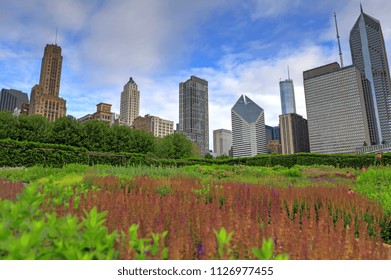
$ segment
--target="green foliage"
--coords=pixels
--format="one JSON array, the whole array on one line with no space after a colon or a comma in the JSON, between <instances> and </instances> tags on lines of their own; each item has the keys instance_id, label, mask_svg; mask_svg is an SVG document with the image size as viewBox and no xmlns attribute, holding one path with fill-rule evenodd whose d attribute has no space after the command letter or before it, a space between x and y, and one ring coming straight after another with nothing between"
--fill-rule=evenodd
<instances>
[{"instance_id":1,"label":"green foliage","mask_svg":"<svg viewBox=\"0 0 391 280\"><path fill-rule=\"evenodd\" d=\"M252 249L253 254L257 257L258 260L288 260L288 256L286 254L282 254L274 255L274 242L272 238L268 238L270 239L263 239L263 241L261 249L254 247Z\"/></svg>"},{"instance_id":2,"label":"green foliage","mask_svg":"<svg viewBox=\"0 0 391 280\"><path fill-rule=\"evenodd\" d=\"M68 117L60 118L53 122L49 122L45 117L33 115L35 116L22 115L15 117L9 112L0 112L0 139L9 139L22 141L59 144L83 148L91 152L95 152L114 153L118 154L125 153L132 153L148 155L152 155L159 158L170 158L175 159L184 158L188 158L195 155L192 149L192 142L183 135L170 135L164 139L156 138L150 133L142 130L137 130L124 126L111 126L106 122L93 120L83 123L77 122L74 118ZM116 160L112 159L115 164L117 164Z\"/></svg>"},{"instance_id":3,"label":"green foliage","mask_svg":"<svg viewBox=\"0 0 391 280\"><path fill-rule=\"evenodd\" d=\"M161 186L157 186L155 190L157 194L161 197L165 197L166 196L172 192L171 188L168 186L165 185Z\"/></svg>"},{"instance_id":4,"label":"green foliage","mask_svg":"<svg viewBox=\"0 0 391 280\"><path fill-rule=\"evenodd\" d=\"M44 143L48 141L50 131L52 126L50 122L45 118L41 116L37 115L29 116L25 115L21 115L17 118L19 119L18 128L17 126L18 132L18 138L15 140L23 141L36 142L40 142Z\"/></svg>"},{"instance_id":5,"label":"green foliage","mask_svg":"<svg viewBox=\"0 0 391 280\"><path fill-rule=\"evenodd\" d=\"M227 233L226 228L222 227L219 232L213 229L217 242L217 254L219 259L236 259L232 253L230 242L234 232ZM263 239L263 241L261 249L254 247L251 250L252 252L258 260L288 260L288 255L284 253L275 255L274 246L274 242L272 238L267 239Z\"/></svg>"},{"instance_id":6,"label":"green foliage","mask_svg":"<svg viewBox=\"0 0 391 280\"><path fill-rule=\"evenodd\" d=\"M209 152L205 154L205 159L213 159L212 153L211 155Z\"/></svg>"},{"instance_id":7,"label":"green foliage","mask_svg":"<svg viewBox=\"0 0 391 280\"><path fill-rule=\"evenodd\" d=\"M387 212L391 214L391 170L387 167L379 167L377 166L368 168L367 171L362 173L357 179L357 183L356 190L360 193L380 203Z\"/></svg>"},{"instance_id":8,"label":"green foliage","mask_svg":"<svg viewBox=\"0 0 391 280\"><path fill-rule=\"evenodd\" d=\"M173 159L178 159L189 158L194 156L192 142L187 139L185 135L176 133L177 134L168 135L161 139L158 139L157 150L157 155L162 158Z\"/></svg>"},{"instance_id":9,"label":"green foliage","mask_svg":"<svg viewBox=\"0 0 391 280\"><path fill-rule=\"evenodd\" d=\"M168 231L164 231L163 233L159 234L151 233L152 239L146 238L139 238L137 233L139 225L134 224L129 227L128 232L128 242L130 251L134 252L136 260L147 260L149 255L153 257L157 256L160 252L160 259L167 260L168 258L168 248L164 246L164 240L168 233Z\"/></svg>"},{"instance_id":10,"label":"green foliage","mask_svg":"<svg viewBox=\"0 0 391 280\"><path fill-rule=\"evenodd\" d=\"M111 144L110 133L110 128L108 123L100 121L95 120L91 120L81 124L82 136L83 134L80 145L89 151L95 151L106 152L110 151Z\"/></svg>"},{"instance_id":11,"label":"green foliage","mask_svg":"<svg viewBox=\"0 0 391 280\"><path fill-rule=\"evenodd\" d=\"M82 148L77 148L69 146L54 144L47 144L32 142L22 142L6 139L4 140L0 140L0 166L16 167L25 166L25 167L32 166L39 164L46 166L60 167L68 163L77 163L84 164L88 163L88 158L87 151Z\"/></svg>"},{"instance_id":12,"label":"green foliage","mask_svg":"<svg viewBox=\"0 0 391 280\"><path fill-rule=\"evenodd\" d=\"M6 139L8 138L13 139L17 139L19 134L18 128L19 122L19 118L13 116L11 112L8 112L0 111L0 139Z\"/></svg>"},{"instance_id":13,"label":"green foliage","mask_svg":"<svg viewBox=\"0 0 391 280\"><path fill-rule=\"evenodd\" d=\"M217 241L218 246L217 247L218 258L221 259L233 259L232 252L232 251L230 247L230 243L232 236L234 232L231 232L227 234L226 230L223 226L218 233L216 230L213 230Z\"/></svg>"},{"instance_id":14,"label":"green foliage","mask_svg":"<svg viewBox=\"0 0 391 280\"><path fill-rule=\"evenodd\" d=\"M77 218L68 215L63 217L57 218L54 213L45 215L40 208L44 201L44 195L39 189L36 184L31 184L25 189L16 202L7 201L0 201L0 259L23 259L27 260L38 259L113 259L118 257L118 252L114 249L114 245L117 239L117 233L113 232L109 234L107 229L104 225L106 212L99 214L95 207L89 212L85 212L85 217L80 223Z\"/></svg>"},{"instance_id":15,"label":"green foliage","mask_svg":"<svg viewBox=\"0 0 391 280\"><path fill-rule=\"evenodd\" d=\"M82 147L83 139L84 135L79 122L74 119L70 117L63 117L56 120L53 124L50 134L49 141L54 144L61 144L65 145L78 147Z\"/></svg>"}]
</instances>

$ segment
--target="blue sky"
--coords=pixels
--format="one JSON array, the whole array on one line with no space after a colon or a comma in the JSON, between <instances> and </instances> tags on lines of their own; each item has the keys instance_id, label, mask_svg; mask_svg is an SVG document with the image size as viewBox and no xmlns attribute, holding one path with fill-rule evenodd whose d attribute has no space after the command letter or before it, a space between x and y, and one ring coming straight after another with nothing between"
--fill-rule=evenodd
<instances>
[{"instance_id":1,"label":"blue sky","mask_svg":"<svg viewBox=\"0 0 391 280\"><path fill-rule=\"evenodd\" d=\"M62 47L63 61L60 96L67 100L67 114L79 117L96 110L96 104L103 102L113 104L113 111L119 112L120 93L131 76L138 85L141 95L141 115L150 114L178 122L178 84L193 75L206 79L209 83L210 136L214 129L224 128L231 129L230 110L241 94L245 94L265 110L266 124L277 125L280 112L279 81L287 78L287 64L295 86L297 112L306 117L302 71L339 60L336 40L333 13L337 12L345 65L350 65L349 32L360 12L360 0L312 0L165 0L54 0L0 0L0 84L0 88L18 89L30 94L31 88L38 83L43 50L46 44L55 42L56 27L58 31L57 43ZM389 54L391 49L391 0L361 0L365 12L380 20ZM213 145L211 136L210 147Z\"/></svg>"}]
</instances>

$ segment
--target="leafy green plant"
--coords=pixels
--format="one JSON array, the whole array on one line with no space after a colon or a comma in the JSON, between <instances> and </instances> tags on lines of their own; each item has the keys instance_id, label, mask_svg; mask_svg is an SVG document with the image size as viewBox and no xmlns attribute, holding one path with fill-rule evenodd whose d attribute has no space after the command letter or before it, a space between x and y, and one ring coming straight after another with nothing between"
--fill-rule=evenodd
<instances>
[{"instance_id":1,"label":"leafy green plant","mask_svg":"<svg viewBox=\"0 0 391 280\"><path fill-rule=\"evenodd\" d=\"M268 238L267 241L264 237L261 249L254 247L252 249L252 253L260 260L288 260L288 255L284 254L285 253L281 254L275 255L274 250L274 242L272 238Z\"/></svg>"},{"instance_id":2,"label":"leafy green plant","mask_svg":"<svg viewBox=\"0 0 391 280\"><path fill-rule=\"evenodd\" d=\"M135 260L144 260L148 259L148 255L155 257L160 252L160 258L165 260L168 259L168 248L161 245L163 242L169 231L165 231L160 234L151 233L152 239L146 238L139 238L137 232L140 225L132 224L128 230L128 238L129 250L135 252Z\"/></svg>"},{"instance_id":3,"label":"leafy green plant","mask_svg":"<svg viewBox=\"0 0 391 280\"><path fill-rule=\"evenodd\" d=\"M217 247L218 258L221 259L233 259L231 247L230 249L230 242L232 237L234 233L233 231L227 234L226 228L222 227L219 232L215 230L213 230L217 241L218 246Z\"/></svg>"}]
</instances>

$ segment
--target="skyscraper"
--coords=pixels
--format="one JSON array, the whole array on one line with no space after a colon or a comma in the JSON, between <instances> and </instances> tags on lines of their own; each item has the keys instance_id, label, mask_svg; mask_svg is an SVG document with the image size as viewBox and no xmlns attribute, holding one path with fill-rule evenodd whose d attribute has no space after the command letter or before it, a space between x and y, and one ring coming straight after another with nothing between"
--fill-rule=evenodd
<instances>
[{"instance_id":1,"label":"skyscraper","mask_svg":"<svg viewBox=\"0 0 391 280\"><path fill-rule=\"evenodd\" d=\"M208 98L208 82L195 76L190 76L192 77L185 82L181 82L179 85L179 123L178 128L179 132L187 136L188 139L196 143L200 150L201 155L205 155L209 150L209 121Z\"/></svg>"},{"instance_id":2,"label":"skyscraper","mask_svg":"<svg viewBox=\"0 0 391 280\"><path fill-rule=\"evenodd\" d=\"M364 93L364 88L360 71L354 66L350 66L341 68L337 62L306 71L303 74L306 105L307 111L310 151L317 153L354 153L356 148L362 146L370 141L370 135ZM283 140L283 133L280 134Z\"/></svg>"},{"instance_id":3,"label":"skyscraper","mask_svg":"<svg viewBox=\"0 0 391 280\"><path fill-rule=\"evenodd\" d=\"M21 110L23 104L28 104L29 102L27 93L22 92L18 90L11 89L7 90L8 89L2 89L0 93L0 111L14 111L16 107L19 110Z\"/></svg>"},{"instance_id":4,"label":"skyscraper","mask_svg":"<svg viewBox=\"0 0 391 280\"><path fill-rule=\"evenodd\" d=\"M121 94L120 109L120 118L127 126L132 126L135 118L139 116L140 106L140 93L137 85L134 81L132 77L130 77L129 81L125 84L123 90Z\"/></svg>"},{"instance_id":5,"label":"skyscraper","mask_svg":"<svg viewBox=\"0 0 391 280\"><path fill-rule=\"evenodd\" d=\"M300 152L309 152L310 150L309 144L308 125L307 120L300 115L293 113L285 114L279 116L280 127L281 137L281 142L282 154L292 154Z\"/></svg>"},{"instance_id":6,"label":"skyscraper","mask_svg":"<svg viewBox=\"0 0 391 280\"><path fill-rule=\"evenodd\" d=\"M249 98L244 95L242 95L238 100L231 110L232 128L232 147L233 157L244 157L267 153L266 144L266 136L264 116L264 110L255 103Z\"/></svg>"},{"instance_id":7,"label":"skyscraper","mask_svg":"<svg viewBox=\"0 0 391 280\"><path fill-rule=\"evenodd\" d=\"M375 126L373 130L377 133L378 142L386 141L391 143L391 87L390 74L385 45L380 22L372 17L364 13L361 5L361 12L356 22L350 32L350 46L353 64L358 68L363 75L369 82L369 97L367 100L372 102L374 109Z\"/></svg>"},{"instance_id":8,"label":"skyscraper","mask_svg":"<svg viewBox=\"0 0 391 280\"><path fill-rule=\"evenodd\" d=\"M293 82L292 80L288 78L288 79L284 81L280 81L279 85L280 87L280 94L281 104L282 114L296 113L295 99Z\"/></svg>"},{"instance_id":9,"label":"skyscraper","mask_svg":"<svg viewBox=\"0 0 391 280\"><path fill-rule=\"evenodd\" d=\"M232 146L232 133L230 130L224 129L213 130L213 139L214 149L213 149L217 156L225 155L228 156Z\"/></svg>"},{"instance_id":10,"label":"skyscraper","mask_svg":"<svg viewBox=\"0 0 391 280\"><path fill-rule=\"evenodd\" d=\"M64 117L66 114L66 101L59 97L59 92L63 58L61 54L61 47L55 44L47 44L45 48L42 60L39 84L34 86L32 89L31 94L29 110L29 114L34 115L41 115L47 118L51 121L53 121L60 117Z\"/></svg>"}]
</instances>

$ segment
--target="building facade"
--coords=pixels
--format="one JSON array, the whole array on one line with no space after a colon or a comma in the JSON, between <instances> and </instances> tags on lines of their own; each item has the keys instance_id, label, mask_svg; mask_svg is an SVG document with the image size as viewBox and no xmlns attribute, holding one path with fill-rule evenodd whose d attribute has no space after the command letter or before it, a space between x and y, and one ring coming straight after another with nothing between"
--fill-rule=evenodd
<instances>
[{"instance_id":1,"label":"building facade","mask_svg":"<svg viewBox=\"0 0 391 280\"><path fill-rule=\"evenodd\" d=\"M364 89L360 72L355 66L351 66L340 68L339 64L335 62L330 64L303 72L305 96L307 111L310 151L316 153L354 153L357 147L362 146L370 141L370 136L364 96Z\"/></svg>"},{"instance_id":2,"label":"building facade","mask_svg":"<svg viewBox=\"0 0 391 280\"><path fill-rule=\"evenodd\" d=\"M372 17L364 13L361 5L361 12L358 18L350 32L350 46L353 64L358 68L363 75L363 80L367 79L369 82L368 100L372 102L374 110L375 125L372 129L372 133L376 133L376 144L383 142L391 143L391 85L390 74L386 50L380 22Z\"/></svg>"},{"instance_id":3,"label":"building facade","mask_svg":"<svg viewBox=\"0 0 391 280\"><path fill-rule=\"evenodd\" d=\"M63 58L61 54L61 47L53 44L47 44L45 48L41 66L40 79L39 83L32 88L30 100L29 111L29 115L40 115L45 117L51 121L53 121L61 117L66 117L66 101L62 98L59 97L60 83L62 67L62 62Z\"/></svg>"},{"instance_id":4,"label":"building facade","mask_svg":"<svg viewBox=\"0 0 391 280\"><path fill-rule=\"evenodd\" d=\"M309 138L308 129L308 124L306 119L299 115L294 113L287 114L281 115L279 117L280 126L281 144L281 148L282 154L292 154L300 152L310 152Z\"/></svg>"},{"instance_id":5,"label":"building facade","mask_svg":"<svg viewBox=\"0 0 391 280\"><path fill-rule=\"evenodd\" d=\"M174 133L174 122L168 120L162 119L156 116L148 115L143 116L145 117L138 116L138 117L134 119L133 124L134 128L137 129L143 130L151 133L156 137L161 137L161 138Z\"/></svg>"},{"instance_id":6,"label":"building facade","mask_svg":"<svg viewBox=\"0 0 391 280\"><path fill-rule=\"evenodd\" d=\"M195 76L191 76L191 78L186 81L179 84L179 117L178 132L184 134L190 140L196 143L202 156L209 152L209 121L208 98L208 82Z\"/></svg>"},{"instance_id":7,"label":"building facade","mask_svg":"<svg viewBox=\"0 0 391 280\"><path fill-rule=\"evenodd\" d=\"M134 119L140 115L140 92L137 85L131 76L129 80L125 85L121 94L120 109L120 119L128 126L133 126Z\"/></svg>"},{"instance_id":8,"label":"building facade","mask_svg":"<svg viewBox=\"0 0 391 280\"><path fill-rule=\"evenodd\" d=\"M258 154L263 154L267 153L266 140L266 134L264 116L264 110L255 103L249 98L244 95L242 95L238 100L231 110L232 130L232 153L234 158L239 157L243 157L254 156Z\"/></svg>"},{"instance_id":9,"label":"building facade","mask_svg":"<svg viewBox=\"0 0 391 280\"><path fill-rule=\"evenodd\" d=\"M29 103L28 94L21 91L12 89L2 89L0 93L0 111L12 111L12 113L15 109L21 112L23 108L23 104L27 104Z\"/></svg>"},{"instance_id":10,"label":"building facade","mask_svg":"<svg viewBox=\"0 0 391 280\"><path fill-rule=\"evenodd\" d=\"M90 120L94 120L103 121L109 123L109 125L112 125L114 123L113 114L111 111L112 104L102 103L100 103L95 106L97 106L97 110L96 112L92 114L88 114L77 120L82 123Z\"/></svg>"},{"instance_id":11,"label":"building facade","mask_svg":"<svg viewBox=\"0 0 391 280\"><path fill-rule=\"evenodd\" d=\"M213 138L214 152L216 156L220 156L224 155L228 156L230 155L230 151L232 147L232 133L230 130L224 129L213 130Z\"/></svg>"},{"instance_id":12,"label":"building facade","mask_svg":"<svg viewBox=\"0 0 391 280\"><path fill-rule=\"evenodd\" d=\"M282 114L296 113L295 97L294 90L293 80L289 79L288 79L284 81L280 81L279 85L280 87L280 92L281 106Z\"/></svg>"}]
</instances>

